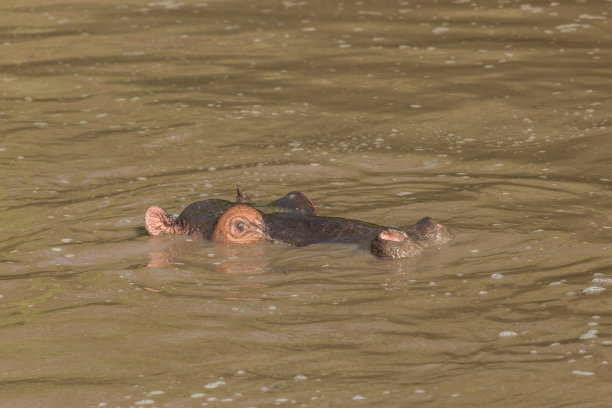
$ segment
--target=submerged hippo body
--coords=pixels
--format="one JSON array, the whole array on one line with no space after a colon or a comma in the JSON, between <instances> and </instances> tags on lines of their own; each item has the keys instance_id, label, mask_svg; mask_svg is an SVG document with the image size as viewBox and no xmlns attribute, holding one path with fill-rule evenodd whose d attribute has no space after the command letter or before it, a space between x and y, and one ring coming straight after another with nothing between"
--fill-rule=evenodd
<instances>
[{"instance_id":1,"label":"submerged hippo body","mask_svg":"<svg viewBox=\"0 0 612 408\"><path fill-rule=\"evenodd\" d=\"M302 192L293 192L265 206L257 206L239 187L235 202L217 199L210 199L193 203L184 209L177 218L156 206L148 207L145 216L145 227L151 235L162 235L166 234L187 235L218 242L237 243L272 242L301 246L324 242L338 242L359 243L367 245L373 254L382 258L406 258L420 254L426 247L445 243L450 240L450 236L445 228L427 216L411 227L399 228L388 228L377 225L349 219L317 216L313 203Z\"/></svg>"}]
</instances>

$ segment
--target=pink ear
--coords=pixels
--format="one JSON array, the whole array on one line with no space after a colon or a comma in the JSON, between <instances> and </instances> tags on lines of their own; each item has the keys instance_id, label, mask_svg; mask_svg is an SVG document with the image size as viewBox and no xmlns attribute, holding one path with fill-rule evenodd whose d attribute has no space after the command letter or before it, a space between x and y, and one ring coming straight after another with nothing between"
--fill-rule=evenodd
<instances>
[{"instance_id":1,"label":"pink ear","mask_svg":"<svg viewBox=\"0 0 612 408\"><path fill-rule=\"evenodd\" d=\"M157 206L152 206L147 209L145 216L145 228L151 235L156 236L166 234L170 232L169 228L172 224L173 220L172 216L166 213L166 211L161 208Z\"/></svg>"}]
</instances>

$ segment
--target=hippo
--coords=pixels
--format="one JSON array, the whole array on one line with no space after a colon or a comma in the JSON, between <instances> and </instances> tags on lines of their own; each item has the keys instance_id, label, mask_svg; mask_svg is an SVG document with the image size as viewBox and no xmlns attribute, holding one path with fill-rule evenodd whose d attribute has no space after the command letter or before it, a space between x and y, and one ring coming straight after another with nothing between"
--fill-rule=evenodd
<instances>
[{"instance_id":1,"label":"hippo","mask_svg":"<svg viewBox=\"0 0 612 408\"><path fill-rule=\"evenodd\" d=\"M168 234L189 236L212 241L239 244L263 242L281 243L296 246L304 246L316 243L330 242L355 243L368 247L372 254L380 258L408 258L421 254L426 247L443 244L450 242L450 236L445 227L428 217L424 217L411 227L392 228L355 220L334 217L318 216L311 200L304 194L296 190L265 206L257 206L238 185L234 202L220 199L209 199L192 203L188 206L176 217L157 206L150 206L145 213L145 227L149 234L156 236Z\"/></svg>"}]
</instances>

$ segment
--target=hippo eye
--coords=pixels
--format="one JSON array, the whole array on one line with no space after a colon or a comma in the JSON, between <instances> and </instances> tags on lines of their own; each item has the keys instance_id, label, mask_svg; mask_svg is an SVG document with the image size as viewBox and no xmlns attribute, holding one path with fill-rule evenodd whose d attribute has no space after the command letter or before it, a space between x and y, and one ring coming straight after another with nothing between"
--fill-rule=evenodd
<instances>
[{"instance_id":1,"label":"hippo eye","mask_svg":"<svg viewBox=\"0 0 612 408\"><path fill-rule=\"evenodd\" d=\"M244 231L246 226L245 226L244 222L240 221L236 224L237 229L241 232L243 232Z\"/></svg>"}]
</instances>

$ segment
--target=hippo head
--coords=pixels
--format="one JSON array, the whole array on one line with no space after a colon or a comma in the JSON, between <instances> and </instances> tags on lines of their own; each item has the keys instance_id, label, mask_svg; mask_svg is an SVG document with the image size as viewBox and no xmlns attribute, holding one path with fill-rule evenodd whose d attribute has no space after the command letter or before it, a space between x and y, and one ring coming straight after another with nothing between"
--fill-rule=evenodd
<instances>
[{"instance_id":1,"label":"hippo head","mask_svg":"<svg viewBox=\"0 0 612 408\"><path fill-rule=\"evenodd\" d=\"M153 236L170 234L175 235L187 235L218 242L241 243L275 241L270 237L263 219L264 214L275 214L284 213L311 216L316 216L314 206L308 197L300 192L291 192L285 196L265 206L255 207L253 202L243 191L238 186L235 202L218 199L209 199L192 203L182 211L180 215L176 217L157 206L150 206L145 213L145 229Z\"/></svg>"},{"instance_id":2,"label":"hippo head","mask_svg":"<svg viewBox=\"0 0 612 408\"><path fill-rule=\"evenodd\" d=\"M217 242L236 243L275 242L301 246L322 242L350 242L368 245L373 254L382 258L406 258L418 255L428 246L446 243L451 239L444 227L426 216L412 227L394 229L350 219L317 216L312 202L302 192L293 192L265 206L258 206L239 188L234 202L217 199L210 199L193 203L184 209L177 218L158 206L149 207L145 215L145 228L153 236L168 234L192 236Z\"/></svg>"}]
</instances>

